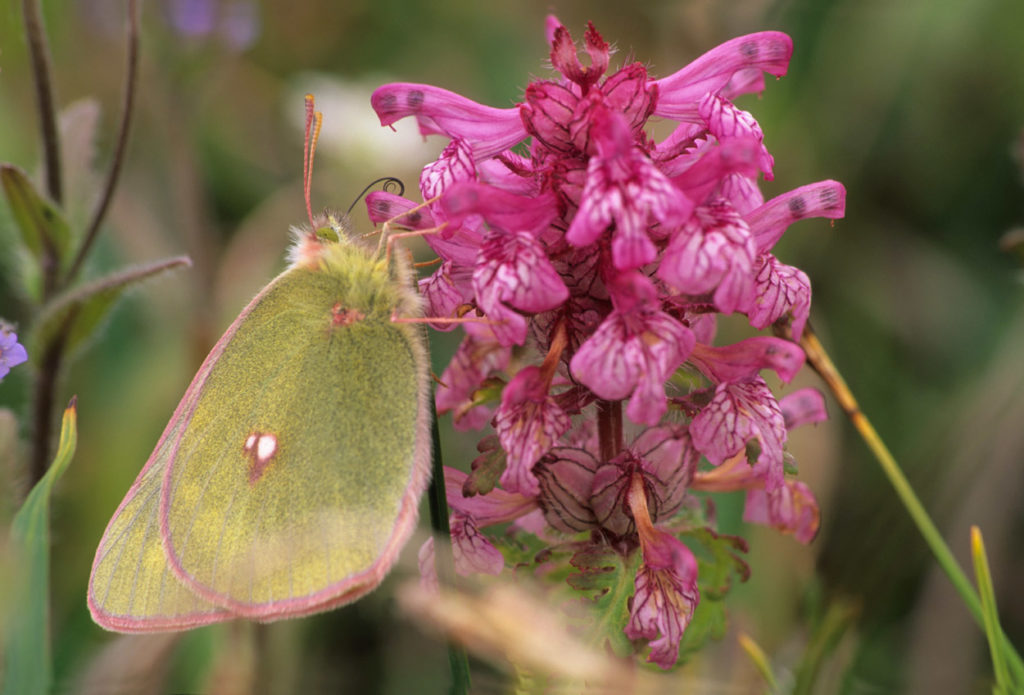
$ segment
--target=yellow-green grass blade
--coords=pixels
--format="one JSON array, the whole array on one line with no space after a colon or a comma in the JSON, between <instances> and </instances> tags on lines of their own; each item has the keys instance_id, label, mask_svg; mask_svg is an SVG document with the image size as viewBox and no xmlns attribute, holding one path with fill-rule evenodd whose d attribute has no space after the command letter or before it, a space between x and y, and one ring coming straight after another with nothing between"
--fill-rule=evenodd
<instances>
[{"instance_id":1,"label":"yellow-green grass blade","mask_svg":"<svg viewBox=\"0 0 1024 695\"><path fill-rule=\"evenodd\" d=\"M45 695L50 689L52 674L49 616L49 512L51 495L55 484L70 463L77 444L76 418L77 414L76 402L73 398L63 415L58 449L51 467L30 493L12 523L11 534L14 553L12 567L16 568L13 606L7 630L3 693L13 695Z\"/></svg>"}]
</instances>

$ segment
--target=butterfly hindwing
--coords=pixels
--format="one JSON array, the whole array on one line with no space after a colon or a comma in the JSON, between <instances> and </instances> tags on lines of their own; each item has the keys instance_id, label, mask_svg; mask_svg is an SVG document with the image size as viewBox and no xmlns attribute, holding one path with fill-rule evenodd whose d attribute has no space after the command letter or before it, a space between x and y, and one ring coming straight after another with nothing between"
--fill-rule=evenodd
<instances>
[{"instance_id":1,"label":"butterfly hindwing","mask_svg":"<svg viewBox=\"0 0 1024 695\"><path fill-rule=\"evenodd\" d=\"M380 583L414 526L418 501L426 481L427 447L425 393L421 393L425 359L414 328L391 321L394 301L387 301L387 279L361 249L339 246L339 250L360 252L342 263L293 268L278 278L242 322L205 381L201 397L173 449L162 488L161 523L165 548L174 571L198 595L237 614L264 620L305 614L353 600ZM374 283L380 283L383 296L374 294Z\"/></svg>"}]
</instances>

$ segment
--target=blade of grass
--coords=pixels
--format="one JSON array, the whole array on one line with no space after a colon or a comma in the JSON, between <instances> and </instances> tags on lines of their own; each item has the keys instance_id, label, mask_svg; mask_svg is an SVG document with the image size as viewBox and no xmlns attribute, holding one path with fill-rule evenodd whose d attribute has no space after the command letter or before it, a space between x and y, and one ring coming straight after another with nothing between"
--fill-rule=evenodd
<instances>
[{"instance_id":1,"label":"blade of grass","mask_svg":"<svg viewBox=\"0 0 1024 695\"><path fill-rule=\"evenodd\" d=\"M52 682L52 665L49 620L49 516L51 494L55 484L69 464L77 444L76 418L78 413L74 397L64 412L58 449L53 463L45 475L35 486L14 519L11 528L12 544L16 557L11 567L18 568L15 578L15 598L9 624L5 660L5 678L2 692L6 695L47 695Z\"/></svg>"},{"instance_id":2,"label":"blade of grass","mask_svg":"<svg viewBox=\"0 0 1024 695\"><path fill-rule=\"evenodd\" d=\"M981 602L970 581L957 562L950 549L906 478L897 462L859 406L852 393L808 323L799 342L807 356L807 360L823 379L856 429L871 451L941 567L947 575L966 606L979 625L984 627L984 621ZM1006 657L1017 682L1024 682L1024 661L1000 627L998 632L1003 653ZM784 337L791 339L787 327L780 331Z\"/></svg>"},{"instance_id":3,"label":"blade of grass","mask_svg":"<svg viewBox=\"0 0 1024 695\"><path fill-rule=\"evenodd\" d=\"M1001 631L995 599L995 593L988 561L980 529L976 526L971 526L971 550L982 610L985 631L989 646L995 679L994 693L1012 693L1010 675L1005 659L1004 649L1000 639Z\"/></svg>"}]
</instances>

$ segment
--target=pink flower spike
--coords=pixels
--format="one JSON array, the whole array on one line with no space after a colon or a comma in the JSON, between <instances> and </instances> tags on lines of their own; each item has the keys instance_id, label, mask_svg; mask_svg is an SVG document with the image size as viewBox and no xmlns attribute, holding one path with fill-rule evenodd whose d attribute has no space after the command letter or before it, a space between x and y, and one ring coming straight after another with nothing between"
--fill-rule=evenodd
<instances>
[{"instance_id":1,"label":"pink flower spike","mask_svg":"<svg viewBox=\"0 0 1024 695\"><path fill-rule=\"evenodd\" d=\"M507 454L507 467L499 480L505 490L535 497L539 491L539 483L532 471L533 465L557 443L559 437L567 431L571 424L569 417L557 404L548 392L549 384L538 367L530 365L521 370L505 387L502 393L502 400L494 419L493 424L503 448Z\"/></svg>"},{"instance_id":2,"label":"pink flower spike","mask_svg":"<svg viewBox=\"0 0 1024 695\"><path fill-rule=\"evenodd\" d=\"M844 218L846 193L845 187L837 181L827 180L803 186L774 198L746 215L746 219L754 234L758 251L763 252L770 250L781 237L790 224L801 219L816 217L835 219Z\"/></svg>"},{"instance_id":3,"label":"pink flower spike","mask_svg":"<svg viewBox=\"0 0 1024 695\"><path fill-rule=\"evenodd\" d=\"M821 392L813 388L804 388L784 396L779 402L787 430L791 430L802 425L822 422L828 419L825 402Z\"/></svg>"},{"instance_id":4,"label":"pink flower spike","mask_svg":"<svg viewBox=\"0 0 1024 695\"><path fill-rule=\"evenodd\" d=\"M461 138L469 145L475 159L483 159L502 152L526 137L518 108L500 109L482 105L453 92L429 85L409 83L391 83L378 88L371 97L371 105L377 113L383 126L388 126L407 116L415 116L421 133L425 136L431 134L441 134L453 139Z\"/></svg>"},{"instance_id":5,"label":"pink flower spike","mask_svg":"<svg viewBox=\"0 0 1024 695\"><path fill-rule=\"evenodd\" d=\"M784 419L777 401L763 379L759 376L740 382L723 382L717 386L714 397L692 420L689 430L694 444L710 463L717 466L743 450L747 442L756 439L761 447L756 466L769 492L783 485L783 446L787 436Z\"/></svg>"},{"instance_id":6,"label":"pink flower spike","mask_svg":"<svg viewBox=\"0 0 1024 695\"><path fill-rule=\"evenodd\" d=\"M523 313L537 313L552 309L562 304L568 297L568 289L548 258L544 249L535 237L527 232L514 233L492 232L480 249L478 262L473 271L473 283L479 307L494 321L492 328L496 337L503 345L524 344L527 336L527 320Z\"/></svg>"},{"instance_id":7,"label":"pink flower spike","mask_svg":"<svg viewBox=\"0 0 1024 695\"><path fill-rule=\"evenodd\" d=\"M766 336L758 336L745 339L732 345L718 347L696 344L688 359L714 382L741 381L756 375L764 368L774 369L784 383L790 382L805 362L805 354L799 345L784 339Z\"/></svg>"},{"instance_id":8,"label":"pink flower spike","mask_svg":"<svg viewBox=\"0 0 1024 695\"><path fill-rule=\"evenodd\" d=\"M756 301L747 312L749 321L754 328L763 329L787 315L791 316L791 332L793 340L799 340L809 315L811 296L810 281L804 272L797 268L783 264L770 254L762 254L755 269L755 289Z\"/></svg>"},{"instance_id":9,"label":"pink flower spike","mask_svg":"<svg viewBox=\"0 0 1024 695\"><path fill-rule=\"evenodd\" d=\"M656 426L667 408L664 383L687 358L695 342L692 332L677 320L660 310L653 285L647 278L638 273L626 273L615 280L613 299L615 307L598 328L579 348L569 364L572 375L601 398L608 400L621 400L632 394L626 414L634 422Z\"/></svg>"},{"instance_id":10,"label":"pink flower spike","mask_svg":"<svg viewBox=\"0 0 1024 695\"><path fill-rule=\"evenodd\" d=\"M733 92L739 85L758 86L757 82L751 80L746 70L756 68L779 77L787 71L793 48L792 40L784 32L766 31L735 38L717 46L672 75L654 82L659 90L659 97L654 114L678 120L695 120L698 116L696 106L705 93L720 93L729 85L737 72L743 71L742 79L732 83Z\"/></svg>"},{"instance_id":11,"label":"pink flower spike","mask_svg":"<svg viewBox=\"0 0 1024 695\"><path fill-rule=\"evenodd\" d=\"M803 482L787 480L784 485L771 491L756 487L750 488L747 492L743 517L744 521L771 526L784 533L792 534L797 541L804 544L810 543L816 537L820 523L820 509L812 492Z\"/></svg>"}]
</instances>

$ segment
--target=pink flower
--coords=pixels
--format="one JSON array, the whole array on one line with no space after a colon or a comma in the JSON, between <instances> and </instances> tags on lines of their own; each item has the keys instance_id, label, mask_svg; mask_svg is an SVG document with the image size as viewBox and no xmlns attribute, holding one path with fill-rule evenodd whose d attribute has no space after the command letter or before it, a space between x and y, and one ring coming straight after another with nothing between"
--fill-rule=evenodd
<instances>
[{"instance_id":1,"label":"pink flower","mask_svg":"<svg viewBox=\"0 0 1024 695\"><path fill-rule=\"evenodd\" d=\"M580 51L567 29L551 16L546 23L553 77L531 81L514 108L494 109L439 88L405 83L382 86L371 99L384 126L414 115L423 134L442 134L451 140L438 160L425 167L419 181L426 207L383 193L367 196L372 218L423 231L443 264L420 283L427 318L470 317L465 338L442 376L436 399L439 410L452 412L457 429L480 428L490 421L496 432L467 490L480 493L466 499L449 487L453 542L460 571L499 572L505 564L485 534L487 525L512 522L508 534L532 533L543 541L571 543L578 554L643 553L624 634L650 645L650 660L666 669L676 662L682 637L699 598L696 558L674 533L700 516L680 513L694 503L693 492L741 490L747 493L746 517L809 541L817 527L817 505L807 487L784 475L786 427L823 418L824 404L814 391L797 391L779 403L759 373L770 368L788 383L805 362L798 344L761 335L730 345L714 345L717 315L741 314L758 330L785 320L798 337L810 311L810 282L801 271L777 261L771 250L792 221L809 217L841 218L845 210L845 189L833 180L807 185L765 202L757 181L773 176L774 161L755 116L732 103L735 96L764 90L766 74L785 75L793 49L790 38L778 32L761 32L727 41L670 76L654 80L639 61L612 68L610 44L589 24ZM673 121L665 138L655 142L647 126L652 115ZM625 419L646 427L630 442ZM715 467L697 472L701 454ZM498 487L490 488L504 461Z\"/></svg>"},{"instance_id":2,"label":"pink flower","mask_svg":"<svg viewBox=\"0 0 1024 695\"><path fill-rule=\"evenodd\" d=\"M680 225L692 211L692 202L663 175L645 154L637 148L634 139L621 115L600 110L594 117L589 136L596 142L597 154L590 159L582 201L579 209L566 233L566 239L574 245L583 246L595 243L607 229L613 228L612 255L616 268L621 270L640 267L655 260L657 250L646 231L652 222L669 227Z\"/></svg>"},{"instance_id":3,"label":"pink flower","mask_svg":"<svg viewBox=\"0 0 1024 695\"><path fill-rule=\"evenodd\" d=\"M616 278L612 296L615 307L590 339L581 345L571 361L570 368L573 376L600 397L609 400L620 400L630 397L627 413L634 422L656 425L666 410L664 383L692 351L694 339L690 330L659 308L655 288L647 278L637 273L627 273Z\"/></svg>"},{"instance_id":4,"label":"pink flower","mask_svg":"<svg viewBox=\"0 0 1024 695\"><path fill-rule=\"evenodd\" d=\"M534 464L555 445L559 437L570 428L569 417L548 393L549 382L537 367L529 366L520 371L504 389L501 402L493 422L500 441L508 456L507 467L501 478L502 486L507 490L535 496L539 490L538 482L531 470Z\"/></svg>"},{"instance_id":5,"label":"pink flower","mask_svg":"<svg viewBox=\"0 0 1024 695\"><path fill-rule=\"evenodd\" d=\"M378 88L371 97L371 104L378 115L382 125L387 126L407 116L415 116L422 135L441 134L464 140L477 160L500 153L526 136L517 109L500 109L484 106L450 91L428 85L407 83L393 83Z\"/></svg>"},{"instance_id":6,"label":"pink flower","mask_svg":"<svg viewBox=\"0 0 1024 695\"><path fill-rule=\"evenodd\" d=\"M716 309L724 314L747 308L754 300L754 286L752 270L756 254L753 237L746 223L732 205L721 198L699 207L689 222L673 235L659 265L657 275L678 291L687 294L698 295L714 291L713 300Z\"/></svg>"},{"instance_id":7,"label":"pink flower","mask_svg":"<svg viewBox=\"0 0 1024 695\"><path fill-rule=\"evenodd\" d=\"M643 554L643 562L635 578L635 592L630 605L630 616L624 632L631 639L644 639L649 641L651 652L647 660L667 669L674 665L677 659L682 636L692 617L699 599L697 584L697 561L690 549L669 533L656 529L650 521L643 485L639 476L635 476L630 488L629 499L638 530Z\"/></svg>"},{"instance_id":8,"label":"pink flower","mask_svg":"<svg viewBox=\"0 0 1024 695\"><path fill-rule=\"evenodd\" d=\"M523 344L527 336L527 317L523 314L536 313L551 309L565 301L569 291L553 267L539 242L528 232L505 233L495 231L486 238L480 250L480 260L473 274L473 285L480 308L493 320L492 329L499 342L506 345Z\"/></svg>"},{"instance_id":9,"label":"pink flower","mask_svg":"<svg viewBox=\"0 0 1024 695\"><path fill-rule=\"evenodd\" d=\"M743 381L721 383L716 388L714 397L692 421L690 432L695 446L712 464L717 465L741 452L748 442L756 440L761 447L757 462L767 488L772 491L783 484L783 445L786 439L785 423L777 401L762 378L755 376Z\"/></svg>"}]
</instances>

